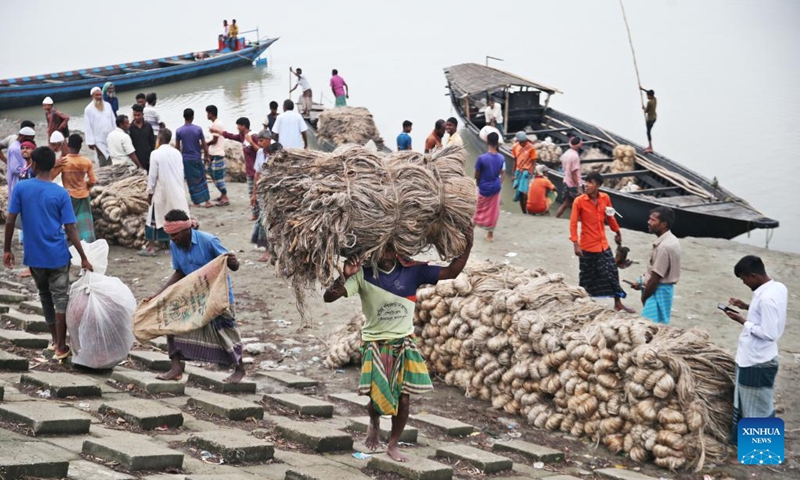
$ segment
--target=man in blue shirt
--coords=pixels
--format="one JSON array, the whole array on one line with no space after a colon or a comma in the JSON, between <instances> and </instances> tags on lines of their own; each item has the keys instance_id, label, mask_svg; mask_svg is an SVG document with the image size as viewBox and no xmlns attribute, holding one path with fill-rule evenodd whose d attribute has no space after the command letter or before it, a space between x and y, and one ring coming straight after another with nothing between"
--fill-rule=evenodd
<instances>
[{"instance_id":1,"label":"man in blue shirt","mask_svg":"<svg viewBox=\"0 0 800 480\"><path fill-rule=\"evenodd\" d=\"M51 182L49 173L55 164L55 153L48 147L38 147L31 154L36 177L18 184L13 192L6 221L3 263L8 268L14 268L14 256L10 249L17 215L21 215L22 227L25 237L23 263L29 267L38 290L45 318L52 337L55 359L62 360L72 353L66 345L66 310L68 301L70 253L68 249L67 238L75 247L82 260L82 268L92 271L92 267L82 248L75 225L76 220L69 195L65 189Z\"/></svg>"},{"instance_id":2,"label":"man in blue shirt","mask_svg":"<svg viewBox=\"0 0 800 480\"><path fill-rule=\"evenodd\" d=\"M412 140L409 134L412 130L412 122L407 120L403 122L403 131L398 136L396 142L398 147L398 151L408 150L412 150Z\"/></svg>"},{"instance_id":3,"label":"man in blue shirt","mask_svg":"<svg viewBox=\"0 0 800 480\"><path fill-rule=\"evenodd\" d=\"M225 381L229 383L239 383L245 374L242 358L242 345L240 335L234 318L219 316L204 327L182 335L167 335L169 353L172 363L171 370L157 378L164 380L180 380L182 376L181 360L186 359L228 365L235 364L235 371ZM188 214L182 210L171 210L165 216L164 230L171 236L170 248L174 273L163 287L155 294L144 301L148 301L186 276L194 272L221 255L227 254L227 267L232 271L239 270L239 260L222 245L218 238L208 233L197 230L197 222L189 218ZM229 277L228 282L230 304L235 301Z\"/></svg>"}]
</instances>

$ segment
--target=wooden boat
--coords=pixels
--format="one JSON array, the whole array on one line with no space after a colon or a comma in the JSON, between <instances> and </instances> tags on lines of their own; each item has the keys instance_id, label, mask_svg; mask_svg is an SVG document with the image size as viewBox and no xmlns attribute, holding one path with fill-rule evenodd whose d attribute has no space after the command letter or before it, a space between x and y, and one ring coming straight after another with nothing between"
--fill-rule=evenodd
<instances>
[{"instance_id":1,"label":"wooden boat","mask_svg":"<svg viewBox=\"0 0 800 480\"><path fill-rule=\"evenodd\" d=\"M155 59L70 71L0 80L0 110L41 104L43 98L50 96L55 102L82 97L88 98L90 89L95 86L101 86L107 82L112 82L117 92L184 80L250 65L279 38L270 38L246 44L241 50L233 52L221 52L211 50Z\"/></svg>"},{"instance_id":2,"label":"wooden boat","mask_svg":"<svg viewBox=\"0 0 800 480\"><path fill-rule=\"evenodd\" d=\"M604 179L634 177L639 190L629 192L616 190L605 186L601 189L611 197L612 203L619 214L618 221L625 228L646 232L649 213L656 206L666 206L675 210L676 220L672 230L679 237L707 237L731 239L754 229L771 229L779 227L779 222L765 216L739 197L695 172L657 153L645 153L643 147L604 129L560 112L549 106L550 99L558 90L498 69L472 63L452 66L444 69L452 104L475 141L486 123L482 107L490 96L503 105L505 136L507 141L513 139L513 133L524 130L541 138L549 136L557 144L567 149L569 138L574 135L580 136L587 147L595 147L603 151L603 159L581 160L581 164L613 162L612 150L618 144L634 146L637 155L634 172L604 174ZM564 176L559 164L550 164L547 175L561 193ZM510 143L506 143L499 148L507 161L508 171L513 167Z\"/></svg>"},{"instance_id":3,"label":"wooden boat","mask_svg":"<svg viewBox=\"0 0 800 480\"><path fill-rule=\"evenodd\" d=\"M326 107L322 104L314 102L312 105L311 111L308 116L304 116L308 129L306 133L309 145L309 148L326 152L332 152L338 145L328 141L320 139L317 135L317 126L320 114L326 110ZM392 151L382 142L376 144L378 151L385 153L389 153ZM295 108L298 108L297 103Z\"/></svg>"}]
</instances>

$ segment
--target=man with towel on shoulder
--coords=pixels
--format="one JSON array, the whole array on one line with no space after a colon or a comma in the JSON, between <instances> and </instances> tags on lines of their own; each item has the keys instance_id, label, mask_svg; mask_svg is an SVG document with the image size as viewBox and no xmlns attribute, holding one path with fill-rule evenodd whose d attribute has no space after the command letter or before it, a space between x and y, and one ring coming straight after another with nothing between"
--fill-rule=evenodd
<instances>
[{"instance_id":1,"label":"man with towel on shoulder","mask_svg":"<svg viewBox=\"0 0 800 480\"><path fill-rule=\"evenodd\" d=\"M533 169L537 155L536 151L532 142L530 142L525 132L521 131L516 134L516 141L512 148L512 155L514 158L514 187L516 191L514 201L518 201L523 214L527 214L527 196L529 187L529 183L534 173Z\"/></svg>"},{"instance_id":2,"label":"man with towel on shoulder","mask_svg":"<svg viewBox=\"0 0 800 480\"><path fill-rule=\"evenodd\" d=\"M169 371L157 377L162 380L180 380L183 372L180 360L190 360L236 366L234 372L223 381L230 383L239 383L246 373L242 361L242 344L235 318L220 316L201 328L181 335L167 335L169 356L172 364ZM215 236L198 230L197 220L190 219L187 213L181 210L170 210L164 217L164 230L171 238L170 248L174 272L165 285L152 296L145 299L146 303L186 276L201 268L221 255L227 254L227 267L234 272L239 269L239 262L234 253L228 251ZM228 278L228 293L231 306L235 302L230 278Z\"/></svg>"},{"instance_id":3,"label":"man with towel on shoulder","mask_svg":"<svg viewBox=\"0 0 800 480\"><path fill-rule=\"evenodd\" d=\"M734 267L734 273L753 293L750 305L737 298L730 298L729 305L748 311L747 318L732 309L725 309L727 316L743 326L739 339L735 362L735 384L730 443L736 446L738 438L738 422L743 418L762 418L775 416L774 401L774 388L779 365L778 358L778 341L785 329L788 304L788 291L785 285L770 278L767 274L762 259L756 256L749 255L742 258Z\"/></svg>"},{"instance_id":4,"label":"man with towel on shoulder","mask_svg":"<svg viewBox=\"0 0 800 480\"><path fill-rule=\"evenodd\" d=\"M392 415L392 429L386 453L396 462L406 462L410 459L399 451L399 442L409 415L410 394L421 394L432 390L432 384L423 358L416 344L413 322L417 289L422 285L428 284L435 285L439 280L454 279L460 274L467 262L472 246L473 232L471 228L464 232L467 242L465 252L445 267L417 263L406 266L398 260L398 254L390 246L386 247L376 270L369 266L361 266L359 262L345 261L341 276L324 294L325 303L329 303L341 298L359 294L366 319L361 332L363 341L361 374L358 389L359 395L369 395L371 401L367 408L370 418L365 445L373 451L379 447L380 415Z\"/></svg>"}]
</instances>

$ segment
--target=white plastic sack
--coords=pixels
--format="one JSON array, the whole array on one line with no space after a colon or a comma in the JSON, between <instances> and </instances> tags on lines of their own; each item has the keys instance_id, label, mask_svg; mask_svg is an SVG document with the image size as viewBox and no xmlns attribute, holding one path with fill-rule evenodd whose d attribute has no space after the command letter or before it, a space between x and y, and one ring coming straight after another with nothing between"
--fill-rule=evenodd
<instances>
[{"instance_id":1,"label":"white plastic sack","mask_svg":"<svg viewBox=\"0 0 800 480\"><path fill-rule=\"evenodd\" d=\"M106 239L100 239L90 243L81 240L82 247L89 261L92 265L94 273L104 275L108 265L108 259L109 247ZM69 249L71 256L71 264L77 267L81 267L81 260L74 246L70 246Z\"/></svg>"},{"instance_id":2,"label":"white plastic sack","mask_svg":"<svg viewBox=\"0 0 800 480\"><path fill-rule=\"evenodd\" d=\"M85 271L82 277L71 286L66 318L73 358L73 363L96 369L104 369L111 368L126 359L134 342L133 327L133 315L137 305L132 291L117 278L103 275L98 273Z\"/></svg>"}]
</instances>

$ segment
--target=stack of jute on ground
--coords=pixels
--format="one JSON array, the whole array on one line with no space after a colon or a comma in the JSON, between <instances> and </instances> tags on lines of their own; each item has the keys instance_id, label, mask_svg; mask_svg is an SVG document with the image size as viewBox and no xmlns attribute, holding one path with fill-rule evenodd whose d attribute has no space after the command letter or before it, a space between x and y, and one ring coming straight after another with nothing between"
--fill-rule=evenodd
<instances>
[{"instance_id":1,"label":"stack of jute on ground","mask_svg":"<svg viewBox=\"0 0 800 480\"><path fill-rule=\"evenodd\" d=\"M143 170L137 170L130 173L126 178L104 185L98 184L90 190L92 212L96 237L103 238L110 243L114 243L130 248L141 248L145 242L145 228L148 205L146 190L147 186L147 177ZM118 168L116 167L104 167L97 170L105 168Z\"/></svg>"},{"instance_id":2,"label":"stack of jute on ground","mask_svg":"<svg viewBox=\"0 0 800 480\"><path fill-rule=\"evenodd\" d=\"M358 363L361 359L360 346L361 348L361 330L365 321L363 313L355 316L345 325L338 330L327 340L328 350L328 355L323 363L330 368L335 368L352 363Z\"/></svg>"},{"instance_id":3,"label":"stack of jute on ground","mask_svg":"<svg viewBox=\"0 0 800 480\"><path fill-rule=\"evenodd\" d=\"M258 190L266 209L264 225L268 232L269 248L278 271L291 279L302 315L303 290L315 288L318 281L323 287L330 286L338 275L340 259L345 258L359 260L375 266L388 246L402 255L413 256L434 247L442 259L451 259L462 254L466 247L465 232L472 228L476 197L475 182L464 175L465 154L462 147L445 148L432 155L397 153L385 155L354 145L345 145L330 153L291 149L277 153L262 172Z\"/></svg>"},{"instance_id":4,"label":"stack of jute on ground","mask_svg":"<svg viewBox=\"0 0 800 480\"><path fill-rule=\"evenodd\" d=\"M320 113L317 128L317 137L321 140L333 143L335 145L354 144L363 145L371 140L380 145L383 141L376 126L372 115L366 107L338 107L333 109L328 109Z\"/></svg>"},{"instance_id":5,"label":"stack of jute on ground","mask_svg":"<svg viewBox=\"0 0 800 480\"><path fill-rule=\"evenodd\" d=\"M617 313L590 300L583 289L565 284L562 275L485 263L471 263L458 278L417 290L416 322L421 348L431 370L444 376L445 383L464 389L467 395L491 401L494 408L525 416L537 428L560 431L606 445L614 453L626 452L632 460L651 461L667 469L690 468L700 469L706 460L724 460L732 410L734 362L732 356L711 342L706 332L694 329L685 330L658 325L638 317Z\"/></svg>"}]
</instances>

